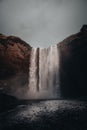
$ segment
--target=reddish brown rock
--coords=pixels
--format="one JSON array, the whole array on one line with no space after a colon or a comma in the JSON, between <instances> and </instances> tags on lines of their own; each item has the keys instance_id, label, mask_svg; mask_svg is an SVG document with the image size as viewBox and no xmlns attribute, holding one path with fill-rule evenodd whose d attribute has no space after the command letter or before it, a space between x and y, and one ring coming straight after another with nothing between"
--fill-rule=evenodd
<instances>
[{"instance_id":1,"label":"reddish brown rock","mask_svg":"<svg viewBox=\"0 0 87 130\"><path fill-rule=\"evenodd\" d=\"M17 86L17 83L20 87L20 85L24 86L26 86L24 85L28 83L28 76L29 64L29 60L31 52L31 46L29 45L25 42L19 38L14 36L8 36L8 37L4 35L0 34L0 86L1 88L4 87L6 91L8 89L14 89L12 88L16 89L15 88L11 86Z\"/></svg>"}]
</instances>

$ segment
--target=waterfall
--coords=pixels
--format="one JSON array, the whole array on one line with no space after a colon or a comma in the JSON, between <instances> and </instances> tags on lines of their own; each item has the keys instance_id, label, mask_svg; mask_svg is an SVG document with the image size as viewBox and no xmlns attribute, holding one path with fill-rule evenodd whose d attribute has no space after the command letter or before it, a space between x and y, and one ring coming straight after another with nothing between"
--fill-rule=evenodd
<instances>
[{"instance_id":1,"label":"waterfall","mask_svg":"<svg viewBox=\"0 0 87 130\"><path fill-rule=\"evenodd\" d=\"M59 98L60 96L59 79L59 53L57 45L53 45L55 46L51 46L48 48L32 48L31 56L30 61L29 72L29 76L28 95L30 99L42 99L55 98Z\"/></svg>"}]
</instances>

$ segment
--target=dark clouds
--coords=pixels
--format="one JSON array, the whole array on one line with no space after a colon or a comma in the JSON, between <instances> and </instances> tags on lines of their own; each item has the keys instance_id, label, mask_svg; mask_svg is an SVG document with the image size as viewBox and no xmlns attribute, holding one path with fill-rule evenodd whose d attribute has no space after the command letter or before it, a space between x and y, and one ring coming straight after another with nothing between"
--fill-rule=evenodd
<instances>
[{"instance_id":1,"label":"dark clouds","mask_svg":"<svg viewBox=\"0 0 87 130\"><path fill-rule=\"evenodd\" d=\"M35 47L37 46L46 47L52 44L58 43L58 42L62 40L70 34L78 32L80 28L83 24L87 24L87 19L86 15L87 9L87 0L0 0L0 33L3 33L7 35L15 35L20 37L26 41L30 44Z\"/></svg>"}]
</instances>

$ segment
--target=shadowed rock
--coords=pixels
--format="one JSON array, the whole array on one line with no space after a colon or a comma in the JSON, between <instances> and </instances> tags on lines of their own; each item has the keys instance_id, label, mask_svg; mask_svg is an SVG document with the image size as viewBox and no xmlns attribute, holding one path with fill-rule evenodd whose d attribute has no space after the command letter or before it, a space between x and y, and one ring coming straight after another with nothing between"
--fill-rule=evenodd
<instances>
[{"instance_id":1,"label":"shadowed rock","mask_svg":"<svg viewBox=\"0 0 87 130\"><path fill-rule=\"evenodd\" d=\"M76 34L69 37L62 42L58 44L60 52L60 80L61 92L63 96L68 97L74 97L87 96L87 25L84 25L81 29L79 33Z\"/></svg>"}]
</instances>

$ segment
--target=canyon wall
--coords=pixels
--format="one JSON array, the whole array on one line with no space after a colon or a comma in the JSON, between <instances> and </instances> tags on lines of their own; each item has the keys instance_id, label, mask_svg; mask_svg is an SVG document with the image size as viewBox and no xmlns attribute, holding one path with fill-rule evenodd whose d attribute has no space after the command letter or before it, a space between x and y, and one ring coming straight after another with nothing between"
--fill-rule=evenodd
<instances>
[{"instance_id":1,"label":"canyon wall","mask_svg":"<svg viewBox=\"0 0 87 130\"><path fill-rule=\"evenodd\" d=\"M79 33L73 35L65 39L65 40L58 44L58 45L60 52L60 83L61 93L63 97L77 98L80 97L87 97L87 25L84 25L81 29Z\"/></svg>"},{"instance_id":2,"label":"canyon wall","mask_svg":"<svg viewBox=\"0 0 87 130\"><path fill-rule=\"evenodd\" d=\"M31 52L31 46L30 46L25 42L19 38L14 36L7 36L0 34L0 91L3 92L18 96L18 95L21 96L24 92L25 91L27 86L28 86L28 82L29 68L29 60Z\"/></svg>"}]
</instances>

